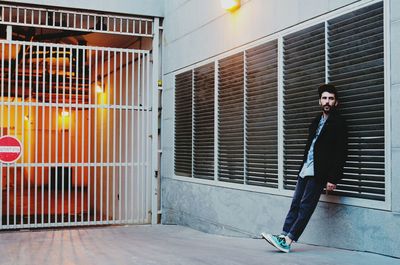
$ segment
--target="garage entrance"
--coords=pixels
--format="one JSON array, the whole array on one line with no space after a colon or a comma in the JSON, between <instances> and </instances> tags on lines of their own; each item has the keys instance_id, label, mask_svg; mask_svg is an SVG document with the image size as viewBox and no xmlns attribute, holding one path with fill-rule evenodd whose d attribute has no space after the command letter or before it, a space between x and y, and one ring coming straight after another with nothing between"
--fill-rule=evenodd
<instances>
[{"instance_id":1,"label":"garage entrance","mask_svg":"<svg viewBox=\"0 0 400 265\"><path fill-rule=\"evenodd\" d=\"M0 41L0 137L10 135L19 139L22 146L22 154L19 160L11 164L0 163L0 229L9 229L63 226L117 224L141 224L153 222L157 211L154 194L156 186L153 173L156 169L157 140L152 137L157 130L152 109L157 109L157 87L153 85L154 61L152 42L143 38L153 38L153 20L112 16L26 7L2 6L2 22L6 37ZM125 48L95 46L97 40L101 46L107 33L117 42L125 43L131 36L131 45ZM29 24L28 29L21 26ZM139 41L142 47L136 47Z\"/></svg>"}]
</instances>

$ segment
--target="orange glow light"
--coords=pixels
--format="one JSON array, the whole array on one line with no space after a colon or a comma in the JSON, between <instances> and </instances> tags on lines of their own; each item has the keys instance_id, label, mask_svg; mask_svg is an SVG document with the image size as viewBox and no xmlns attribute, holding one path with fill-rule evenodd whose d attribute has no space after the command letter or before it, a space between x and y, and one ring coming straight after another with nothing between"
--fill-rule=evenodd
<instances>
[{"instance_id":1,"label":"orange glow light","mask_svg":"<svg viewBox=\"0 0 400 265\"><path fill-rule=\"evenodd\" d=\"M240 0L221 0L221 7L228 11L232 12L236 10L240 7Z\"/></svg>"}]
</instances>

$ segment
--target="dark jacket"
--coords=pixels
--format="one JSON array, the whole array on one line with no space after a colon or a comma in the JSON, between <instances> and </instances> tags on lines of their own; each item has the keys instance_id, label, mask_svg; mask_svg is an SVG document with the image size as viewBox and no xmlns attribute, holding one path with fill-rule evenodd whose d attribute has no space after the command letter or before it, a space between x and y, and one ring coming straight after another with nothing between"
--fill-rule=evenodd
<instances>
[{"instance_id":1,"label":"dark jacket","mask_svg":"<svg viewBox=\"0 0 400 265\"><path fill-rule=\"evenodd\" d=\"M343 178L343 169L347 156L347 127L344 120L337 111L333 111L329 116L324 125L314 145L314 176L325 182L330 182L336 184L339 180ZM309 134L306 146L304 152L303 163L301 164L300 171L307 158L307 156L311 143L315 136L317 127L321 117L320 113L312 122L309 128Z\"/></svg>"}]
</instances>

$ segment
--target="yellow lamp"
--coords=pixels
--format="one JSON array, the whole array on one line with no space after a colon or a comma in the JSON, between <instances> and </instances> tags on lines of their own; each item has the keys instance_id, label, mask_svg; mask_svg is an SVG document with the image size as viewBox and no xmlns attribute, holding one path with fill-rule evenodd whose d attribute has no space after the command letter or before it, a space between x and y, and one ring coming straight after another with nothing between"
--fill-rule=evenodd
<instances>
[{"instance_id":1,"label":"yellow lamp","mask_svg":"<svg viewBox=\"0 0 400 265\"><path fill-rule=\"evenodd\" d=\"M232 12L236 10L240 7L240 0L220 0L221 4L221 7L228 11Z\"/></svg>"}]
</instances>

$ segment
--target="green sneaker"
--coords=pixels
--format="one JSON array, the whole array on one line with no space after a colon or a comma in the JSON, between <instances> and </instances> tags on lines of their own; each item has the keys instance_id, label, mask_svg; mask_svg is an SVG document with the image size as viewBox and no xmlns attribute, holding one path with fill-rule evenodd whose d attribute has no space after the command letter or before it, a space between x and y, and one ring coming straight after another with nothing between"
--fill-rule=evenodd
<instances>
[{"instance_id":1,"label":"green sneaker","mask_svg":"<svg viewBox=\"0 0 400 265\"><path fill-rule=\"evenodd\" d=\"M279 250L283 252L288 253L290 250L290 245L286 244L285 238L283 236L267 234L262 233L262 237L268 242Z\"/></svg>"}]
</instances>

